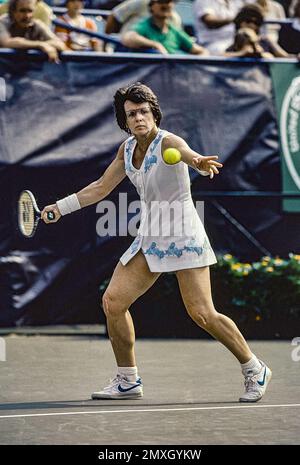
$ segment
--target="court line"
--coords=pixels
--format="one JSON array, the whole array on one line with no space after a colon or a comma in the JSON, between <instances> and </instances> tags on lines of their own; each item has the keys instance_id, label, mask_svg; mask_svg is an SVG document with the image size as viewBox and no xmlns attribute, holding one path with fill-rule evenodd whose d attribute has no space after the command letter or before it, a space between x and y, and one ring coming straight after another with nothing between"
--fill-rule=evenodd
<instances>
[{"instance_id":1,"label":"court line","mask_svg":"<svg viewBox=\"0 0 300 465\"><path fill-rule=\"evenodd\" d=\"M208 410L221 410L238 409L261 408L277 408L300 407L300 404L271 404L267 405L249 405L227 406L203 407L172 408L145 409L134 409L112 410L83 411L83 412L78 411L76 412L61 412L47 413L27 414L5 415L0 415L0 419L9 418L39 417L50 416L56 416L96 414L126 413L140 413L169 412L180 412Z\"/></svg>"}]
</instances>

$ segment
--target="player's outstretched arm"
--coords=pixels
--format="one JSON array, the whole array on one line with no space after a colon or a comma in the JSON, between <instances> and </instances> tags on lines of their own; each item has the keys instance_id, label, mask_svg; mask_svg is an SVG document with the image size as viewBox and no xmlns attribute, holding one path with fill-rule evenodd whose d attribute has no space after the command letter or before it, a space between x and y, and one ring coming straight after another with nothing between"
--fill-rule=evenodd
<instances>
[{"instance_id":1,"label":"player's outstretched arm","mask_svg":"<svg viewBox=\"0 0 300 465\"><path fill-rule=\"evenodd\" d=\"M41 215L45 223L51 223L56 222L63 216L77 210L98 202L103 199L124 179L126 175L124 161L124 142L119 149L116 157L109 166L101 177L78 192L56 202L56 204L49 205L44 208ZM47 215L47 211L53 211L55 215L55 219L51 221L48 220Z\"/></svg>"},{"instance_id":2,"label":"player's outstretched arm","mask_svg":"<svg viewBox=\"0 0 300 465\"><path fill-rule=\"evenodd\" d=\"M166 136L163 140L162 147L163 152L168 148L175 148L180 151L181 155L181 160L186 163L190 166L198 171L203 175L209 175L211 180L215 174L219 174L219 169L223 167L223 164L218 161L218 155L206 156L201 155L190 148L188 144L181 137L171 134Z\"/></svg>"},{"instance_id":3,"label":"player's outstretched arm","mask_svg":"<svg viewBox=\"0 0 300 465\"><path fill-rule=\"evenodd\" d=\"M114 189L126 176L124 160L124 142L119 149L116 157L108 167L102 176L97 180L81 190L76 194L81 207L82 208L93 204L98 202L103 199L113 191Z\"/></svg>"}]
</instances>

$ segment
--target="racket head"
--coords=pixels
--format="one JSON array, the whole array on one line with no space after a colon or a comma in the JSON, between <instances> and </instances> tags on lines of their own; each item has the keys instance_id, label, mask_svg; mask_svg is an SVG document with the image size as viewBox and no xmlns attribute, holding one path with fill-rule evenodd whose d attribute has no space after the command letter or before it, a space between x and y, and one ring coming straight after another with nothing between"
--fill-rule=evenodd
<instances>
[{"instance_id":1,"label":"racket head","mask_svg":"<svg viewBox=\"0 0 300 465\"><path fill-rule=\"evenodd\" d=\"M27 190L21 191L18 201L18 223L19 229L23 236L28 238L32 237L35 233L37 226L39 220L41 216L40 210L39 210L34 196L31 191Z\"/></svg>"}]
</instances>

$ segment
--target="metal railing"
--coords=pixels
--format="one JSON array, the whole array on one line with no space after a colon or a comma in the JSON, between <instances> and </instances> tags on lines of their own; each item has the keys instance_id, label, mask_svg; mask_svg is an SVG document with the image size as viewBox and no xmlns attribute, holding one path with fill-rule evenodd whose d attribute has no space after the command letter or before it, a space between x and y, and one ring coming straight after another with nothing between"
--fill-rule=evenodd
<instances>
[{"instance_id":1,"label":"metal railing","mask_svg":"<svg viewBox=\"0 0 300 465\"><path fill-rule=\"evenodd\" d=\"M95 32L90 30L77 27L71 25L63 21L56 19L55 18L52 22L54 25L72 31L84 34L91 37L100 39L106 41L104 42L112 43L116 45L121 46L123 47L121 41L113 36L98 32Z\"/></svg>"},{"instance_id":2,"label":"metal railing","mask_svg":"<svg viewBox=\"0 0 300 465\"><path fill-rule=\"evenodd\" d=\"M76 61L97 60L102 61L105 59L110 61L121 60L128 61L128 59L133 59L137 61L150 62L176 61L193 62L202 62L206 65L209 64L230 63L239 65L243 64L251 66L256 63L261 64L279 63L283 64L292 63L299 63L298 59L294 58L267 58L229 57L190 55L179 55L175 54L169 55L163 55L154 51L147 50L147 52L136 52L128 49L128 52L116 52L112 53L89 51L71 51L61 52L60 55L63 61ZM13 58L17 56L28 56L35 60L46 60L48 55L37 50L19 50L7 48L0 48L0 57ZM119 45L121 42L114 37L99 33L87 31L87 35L109 42L113 42ZM78 28L79 32L82 29Z\"/></svg>"}]
</instances>

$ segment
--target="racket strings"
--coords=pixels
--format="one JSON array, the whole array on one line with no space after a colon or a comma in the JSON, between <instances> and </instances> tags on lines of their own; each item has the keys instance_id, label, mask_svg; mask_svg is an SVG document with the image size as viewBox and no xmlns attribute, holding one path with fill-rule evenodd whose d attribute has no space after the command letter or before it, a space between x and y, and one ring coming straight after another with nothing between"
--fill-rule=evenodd
<instances>
[{"instance_id":1,"label":"racket strings","mask_svg":"<svg viewBox=\"0 0 300 465\"><path fill-rule=\"evenodd\" d=\"M21 196L18 202L19 218L19 223L23 233L26 236L31 236L34 230L35 226L35 222L36 218L35 217L34 206L32 200L28 194L24 192Z\"/></svg>"}]
</instances>

